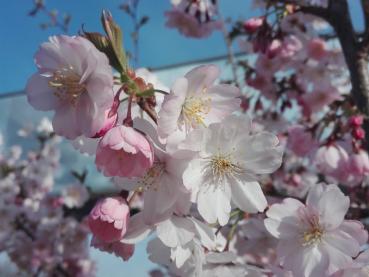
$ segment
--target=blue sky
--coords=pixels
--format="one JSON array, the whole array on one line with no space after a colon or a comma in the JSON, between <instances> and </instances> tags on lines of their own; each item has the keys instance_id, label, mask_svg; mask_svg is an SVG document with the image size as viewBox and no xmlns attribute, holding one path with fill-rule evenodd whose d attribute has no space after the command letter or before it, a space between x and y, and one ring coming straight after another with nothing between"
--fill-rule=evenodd
<instances>
[{"instance_id":1,"label":"blue sky","mask_svg":"<svg viewBox=\"0 0 369 277\"><path fill-rule=\"evenodd\" d=\"M1 64L0 89L1 93L24 89L27 78L34 72L33 56L39 45L51 35L61 33L60 29L54 28L47 30L41 30L38 25L47 18L40 14L35 19L26 15L33 6L31 0L15 0L7 1L0 11L0 17L2 21L0 28L1 41L0 46L0 60ZM165 22L164 11L170 8L169 0L141 0L139 8L139 15L149 15L150 21L142 30L140 42L141 53L140 58L140 65L153 67L217 55L225 53L225 46L219 31L206 40L187 39L179 35L176 30L165 28ZM120 0L91 0L85 1L79 0L46 0L46 5L51 8L55 8L62 12L67 12L73 15L69 33L74 35L84 23L86 30L95 31L101 31L100 20L101 9L109 9L116 20L125 31L125 42L128 49L132 46L128 33L132 30L131 20L117 8L124 1ZM225 16L239 14L242 10L245 17L250 14L250 0L228 0L222 2L222 9Z\"/></svg>"},{"instance_id":2,"label":"blue sky","mask_svg":"<svg viewBox=\"0 0 369 277\"><path fill-rule=\"evenodd\" d=\"M40 14L35 19L26 15L33 6L32 0L14 0L1 5L0 13L1 22L0 27L1 42L0 47L0 93L15 91L23 89L27 79L35 69L32 58L40 43L46 40L49 35L62 33L58 28L51 28L47 31L39 29L39 24L45 21L46 17ZM221 33L217 32L207 39L200 40L183 38L176 30L165 28L165 18L163 13L170 8L169 0L141 0L139 8L139 15L149 15L150 21L142 30L140 44L141 51L140 60L140 65L153 67L218 55L225 53L225 48ZM86 1L78 0L46 0L46 5L51 8L55 8L62 12L66 12L72 14L72 20L69 33L74 35L84 23L86 30L101 31L100 21L99 19L101 10L105 8L111 10L115 19L125 31L125 42L128 49L132 46L128 33L133 29L130 19L117 8L124 1L120 0L90 0ZM246 18L255 13L250 7L252 0L224 0L220 2L222 12L225 17L230 16L234 18ZM358 9L359 0L350 0L356 26L361 26L361 14Z\"/></svg>"}]
</instances>

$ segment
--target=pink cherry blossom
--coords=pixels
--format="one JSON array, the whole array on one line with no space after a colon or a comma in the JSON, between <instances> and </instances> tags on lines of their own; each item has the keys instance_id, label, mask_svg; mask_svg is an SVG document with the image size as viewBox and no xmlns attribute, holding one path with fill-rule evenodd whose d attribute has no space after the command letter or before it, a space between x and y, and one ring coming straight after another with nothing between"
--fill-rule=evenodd
<instances>
[{"instance_id":1,"label":"pink cherry blossom","mask_svg":"<svg viewBox=\"0 0 369 277\"><path fill-rule=\"evenodd\" d=\"M199 38L208 37L213 31L221 28L223 23L219 21L214 18L216 14L216 7L214 3L210 0L200 0L194 1L182 0L177 1L172 1L173 7L172 11L167 11L165 14L167 18L166 26L170 28L176 28L182 34L188 37Z\"/></svg>"},{"instance_id":2,"label":"pink cherry blossom","mask_svg":"<svg viewBox=\"0 0 369 277\"><path fill-rule=\"evenodd\" d=\"M312 113L321 112L323 108L324 108L331 104L335 101L337 100L341 100L342 98L339 92L336 88L327 86L326 88L322 87L315 90L302 96L302 102L301 102L303 109L303 114L309 117Z\"/></svg>"},{"instance_id":3,"label":"pink cherry blossom","mask_svg":"<svg viewBox=\"0 0 369 277\"><path fill-rule=\"evenodd\" d=\"M180 33L188 37L199 38L208 37L213 31L221 28L222 23L217 21L213 21L201 23L193 16L181 10L175 9L166 12L165 14L167 18L166 26L172 28L178 29Z\"/></svg>"},{"instance_id":4,"label":"pink cherry blossom","mask_svg":"<svg viewBox=\"0 0 369 277\"><path fill-rule=\"evenodd\" d=\"M288 130L288 139L287 146L292 152L298 156L303 157L310 153L317 145L317 143L314 139L311 133L307 131L304 127L299 125L291 126Z\"/></svg>"},{"instance_id":5,"label":"pink cherry blossom","mask_svg":"<svg viewBox=\"0 0 369 277\"><path fill-rule=\"evenodd\" d=\"M325 42L322 40L318 38L314 39L313 39L307 44L308 50L307 48L308 57L313 59L318 60L322 59L326 54L327 56L326 46Z\"/></svg>"},{"instance_id":6,"label":"pink cherry blossom","mask_svg":"<svg viewBox=\"0 0 369 277\"><path fill-rule=\"evenodd\" d=\"M363 179L365 175L366 177L369 173L369 157L367 152L363 150L359 150L359 152L351 155L348 162L348 165L350 173L357 182L361 182Z\"/></svg>"},{"instance_id":7,"label":"pink cherry blossom","mask_svg":"<svg viewBox=\"0 0 369 277\"><path fill-rule=\"evenodd\" d=\"M349 157L347 152L344 148L337 144L333 144L331 145L323 146L318 149L315 155L314 161L319 171L338 180L346 181L350 173L348 163Z\"/></svg>"},{"instance_id":8,"label":"pink cherry blossom","mask_svg":"<svg viewBox=\"0 0 369 277\"><path fill-rule=\"evenodd\" d=\"M305 205L299 201L291 198L285 198L281 204L273 204L266 213L267 217L264 222L267 229L273 236L279 239L277 250L278 259L280 263L285 269L290 270L297 276L313 277L314 276L326 276L346 267L352 262L352 258L357 256L362 245L366 243L368 236L367 232L359 221L344 220L345 215L349 207L350 203L349 198L345 196L336 185L330 185L320 184L313 187L309 192Z\"/></svg>"},{"instance_id":9,"label":"pink cherry blossom","mask_svg":"<svg viewBox=\"0 0 369 277\"><path fill-rule=\"evenodd\" d=\"M161 139L165 139L176 131L185 131L186 133L195 128L207 126L211 123L219 122L225 117L240 108L241 99L239 98L240 92L238 88L231 85L223 84L214 85L215 80L220 76L220 69L215 65L205 65L197 67L189 72L183 77L176 80L171 90L170 94L165 96L163 104L158 116L158 133Z\"/></svg>"},{"instance_id":10,"label":"pink cherry blossom","mask_svg":"<svg viewBox=\"0 0 369 277\"><path fill-rule=\"evenodd\" d=\"M126 202L123 198L119 197L110 197L98 201L94 208L91 211L88 220L89 226L93 235L97 237L101 241L110 243L122 239L126 232L128 224L130 211L128 206Z\"/></svg>"},{"instance_id":11,"label":"pink cherry blossom","mask_svg":"<svg viewBox=\"0 0 369 277\"><path fill-rule=\"evenodd\" d=\"M109 130L100 141L97 149L95 162L98 169L106 176L133 177L140 177L144 175L146 171L153 165L154 157L152 146L148 139L143 134L131 127L120 125L122 126L117 126Z\"/></svg>"},{"instance_id":12,"label":"pink cherry blossom","mask_svg":"<svg viewBox=\"0 0 369 277\"><path fill-rule=\"evenodd\" d=\"M226 118L220 123L213 123L206 129L195 130L189 135L195 135L196 141L191 140L191 136L183 142L183 146L189 150L196 151L196 155L189 158L188 166L183 173L183 183L192 194L192 201L196 203L199 213L208 223L212 224L218 221L220 225L228 224L231 208L231 201L241 210L251 213L262 212L268 204L255 175L272 173L281 166L282 158L282 149L276 136L268 132L253 133L250 117L233 115Z\"/></svg>"},{"instance_id":13,"label":"pink cherry blossom","mask_svg":"<svg viewBox=\"0 0 369 277\"><path fill-rule=\"evenodd\" d=\"M29 103L36 109L44 111L54 110L53 127L57 134L73 139L83 134L88 137L92 137L102 129L105 124L105 112L112 106L114 97L112 88L113 82L112 71L107 58L103 53L99 52L91 42L84 38L79 36L68 36L63 35L50 37L48 42L43 43L35 56L35 62L38 68L38 72L33 75L28 81L26 88L27 95Z\"/></svg>"}]
</instances>

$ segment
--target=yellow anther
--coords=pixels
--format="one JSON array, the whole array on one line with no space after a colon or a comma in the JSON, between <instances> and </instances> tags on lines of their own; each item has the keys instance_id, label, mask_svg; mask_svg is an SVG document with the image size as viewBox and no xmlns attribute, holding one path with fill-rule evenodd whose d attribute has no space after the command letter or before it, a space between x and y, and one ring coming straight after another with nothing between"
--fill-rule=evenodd
<instances>
[{"instance_id":1,"label":"yellow anther","mask_svg":"<svg viewBox=\"0 0 369 277\"><path fill-rule=\"evenodd\" d=\"M86 91L86 88L84 84L80 82L80 76L74 71L73 67L65 67L58 70L54 72L52 78L48 83L49 87L54 88L55 90L54 94L59 98L70 103L74 105L82 93Z\"/></svg>"}]
</instances>

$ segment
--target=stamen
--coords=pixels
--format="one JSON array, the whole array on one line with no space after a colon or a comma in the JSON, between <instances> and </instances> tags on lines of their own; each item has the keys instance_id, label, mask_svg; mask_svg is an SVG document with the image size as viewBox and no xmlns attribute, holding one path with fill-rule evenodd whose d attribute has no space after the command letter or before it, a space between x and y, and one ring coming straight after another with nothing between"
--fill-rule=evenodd
<instances>
[{"instance_id":1,"label":"stamen","mask_svg":"<svg viewBox=\"0 0 369 277\"><path fill-rule=\"evenodd\" d=\"M321 236L322 238L323 233L322 229L318 228L315 228L308 231L304 232L303 237L303 246L308 246L314 244L315 244L321 241Z\"/></svg>"},{"instance_id":2,"label":"stamen","mask_svg":"<svg viewBox=\"0 0 369 277\"><path fill-rule=\"evenodd\" d=\"M225 154L216 154L209 159L209 168L211 172L213 181L213 184L217 185L221 184L225 177L236 176L242 173L243 169L238 165L232 161L232 159L231 154L223 155Z\"/></svg>"},{"instance_id":3,"label":"stamen","mask_svg":"<svg viewBox=\"0 0 369 277\"><path fill-rule=\"evenodd\" d=\"M73 67L69 66L70 67L64 67L54 72L52 78L48 83L49 87L56 89L54 93L59 99L63 100L75 105L76 101L82 93L86 91L85 85L80 83L80 75L76 74Z\"/></svg>"},{"instance_id":4,"label":"stamen","mask_svg":"<svg viewBox=\"0 0 369 277\"><path fill-rule=\"evenodd\" d=\"M201 91L190 94L192 95L186 98L182 108L181 117L182 122L184 122L185 127L188 132L191 127L194 128L198 126L198 125L202 125L206 127L204 121L204 117L210 112L211 108L211 98L205 95L207 92L207 88L208 87L204 86Z\"/></svg>"},{"instance_id":5,"label":"stamen","mask_svg":"<svg viewBox=\"0 0 369 277\"><path fill-rule=\"evenodd\" d=\"M194 127L197 125L201 125L205 126L204 119L205 116L210 112L211 108L211 98L207 97L208 98L200 97L195 97L191 96L191 97L186 98L185 102L182 108L182 114L184 123L190 126L190 127Z\"/></svg>"},{"instance_id":6,"label":"stamen","mask_svg":"<svg viewBox=\"0 0 369 277\"><path fill-rule=\"evenodd\" d=\"M303 238L303 242L302 245L304 246L308 246L319 243L321 240L324 233L324 231L321 227L319 223L319 219L317 216L313 216L310 220L310 229L304 232L302 238Z\"/></svg>"}]
</instances>

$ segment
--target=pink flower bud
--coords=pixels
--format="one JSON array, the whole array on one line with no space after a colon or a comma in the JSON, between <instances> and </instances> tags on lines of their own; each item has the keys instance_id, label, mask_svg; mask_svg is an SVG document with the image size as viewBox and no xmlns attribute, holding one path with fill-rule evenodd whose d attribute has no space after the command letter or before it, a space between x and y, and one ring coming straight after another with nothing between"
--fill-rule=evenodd
<instances>
[{"instance_id":1,"label":"pink flower bud","mask_svg":"<svg viewBox=\"0 0 369 277\"><path fill-rule=\"evenodd\" d=\"M360 127L356 128L352 131L352 133L353 137L358 140L361 140L365 138L365 133L364 129L363 129Z\"/></svg>"},{"instance_id":2,"label":"pink flower bud","mask_svg":"<svg viewBox=\"0 0 369 277\"><path fill-rule=\"evenodd\" d=\"M325 43L322 39L316 38L317 39L313 39L308 43L307 50L309 57L313 59L318 60L322 59L327 53L326 49L325 48Z\"/></svg>"},{"instance_id":3,"label":"pink flower bud","mask_svg":"<svg viewBox=\"0 0 369 277\"><path fill-rule=\"evenodd\" d=\"M102 171L105 176L114 177L114 176L125 177L142 177L153 164L154 156L151 143L148 140L143 134L131 127L125 126L116 126L108 131L101 140L97 149L95 162L98 170Z\"/></svg>"},{"instance_id":4,"label":"pink flower bud","mask_svg":"<svg viewBox=\"0 0 369 277\"><path fill-rule=\"evenodd\" d=\"M350 158L350 160L349 165L350 163L351 174L356 175L361 175L368 174L369 172L369 160L368 153L362 150L360 150L359 153L351 155Z\"/></svg>"},{"instance_id":5,"label":"pink flower bud","mask_svg":"<svg viewBox=\"0 0 369 277\"><path fill-rule=\"evenodd\" d=\"M89 215L88 222L90 228L92 233L100 240L104 242L113 242L122 239L126 232L129 219L129 207L124 199L120 197L109 197L99 201L92 210Z\"/></svg>"},{"instance_id":6,"label":"pink flower bud","mask_svg":"<svg viewBox=\"0 0 369 277\"><path fill-rule=\"evenodd\" d=\"M332 144L327 146L323 146L318 149L315 156L315 162L318 169L321 173L334 177L334 178L343 182L347 180L348 175L350 174L349 169L349 157L347 152L344 148L337 144Z\"/></svg>"},{"instance_id":7,"label":"pink flower bud","mask_svg":"<svg viewBox=\"0 0 369 277\"><path fill-rule=\"evenodd\" d=\"M253 33L257 31L264 23L265 19L262 17L254 17L244 22L244 27L245 31L249 33Z\"/></svg>"},{"instance_id":8,"label":"pink flower bud","mask_svg":"<svg viewBox=\"0 0 369 277\"><path fill-rule=\"evenodd\" d=\"M349 121L349 123L353 126L359 127L360 126L363 124L363 116L361 115L354 115L356 116L352 116Z\"/></svg>"}]
</instances>

